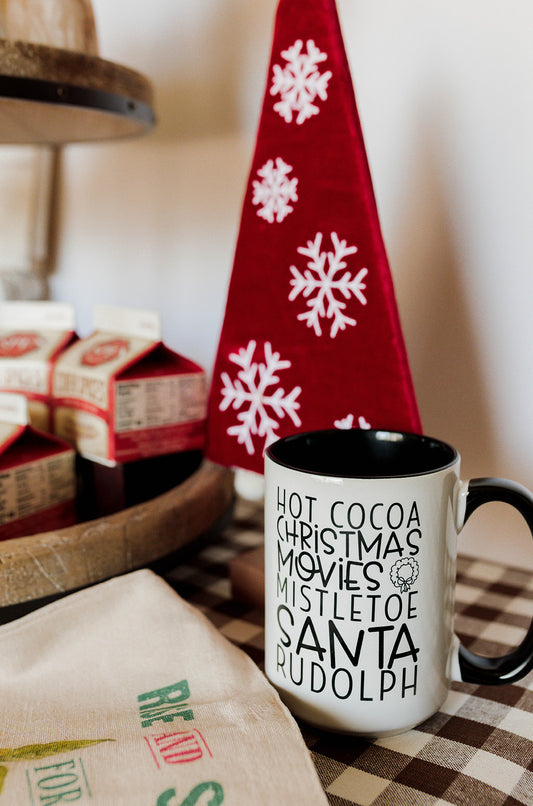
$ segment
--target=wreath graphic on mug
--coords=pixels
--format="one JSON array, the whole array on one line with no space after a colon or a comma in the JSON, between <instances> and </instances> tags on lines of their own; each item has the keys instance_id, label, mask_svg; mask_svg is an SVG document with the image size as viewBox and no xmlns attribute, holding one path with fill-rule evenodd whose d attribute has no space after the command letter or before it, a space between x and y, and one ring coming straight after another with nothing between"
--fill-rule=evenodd
<instances>
[{"instance_id":1,"label":"wreath graphic on mug","mask_svg":"<svg viewBox=\"0 0 533 806\"><path fill-rule=\"evenodd\" d=\"M400 589L401 592L408 592L416 580L419 574L419 566L417 561L410 557L396 560L390 571L390 578L393 584Z\"/></svg>"}]
</instances>

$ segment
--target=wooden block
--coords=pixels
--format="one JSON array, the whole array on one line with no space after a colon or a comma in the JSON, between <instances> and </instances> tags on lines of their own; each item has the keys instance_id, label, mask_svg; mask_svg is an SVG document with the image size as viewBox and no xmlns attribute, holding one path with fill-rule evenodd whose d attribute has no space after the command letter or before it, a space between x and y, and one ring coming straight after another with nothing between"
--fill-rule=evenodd
<instances>
[{"instance_id":1,"label":"wooden block","mask_svg":"<svg viewBox=\"0 0 533 806\"><path fill-rule=\"evenodd\" d=\"M264 546L259 546L236 557L230 561L230 574L233 596L237 599L247 602L258 609L264 610Z\"/></svg>"}]
</instances>

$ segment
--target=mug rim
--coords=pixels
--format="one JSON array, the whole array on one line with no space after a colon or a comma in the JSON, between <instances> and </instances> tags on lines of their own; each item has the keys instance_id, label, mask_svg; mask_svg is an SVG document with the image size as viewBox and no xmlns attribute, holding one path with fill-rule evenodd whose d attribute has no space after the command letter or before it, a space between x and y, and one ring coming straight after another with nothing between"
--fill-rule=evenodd
<instances>
[{"instance_id":1,"label":"mug rim","mask_svg":"<svg viewBox=\"0 0 533 806\"><path fill-rule=\"evenodd\" d=\"M267 457L275 464L290 470L316 476L332 478L363 479L386 479L413 478L441 472L454 466L460 459L460 454L452 445L440 439L428 435L405 431L390 429L341 429L331 428L304 431L284 436L269 445L265 450L265 461ZM444 461L434 467L409 472L387 473L372 473L340 472L325 470L318 470L302 466L304 463L290 462L276 455L276 451L293 442L303 442L310 439L323 437L327 435L340 435L348 433L362 435L358 438L363 440L372 438L374 443L380 442L399 443L411 443L431 449L439 449L443 454L448 454L448 461Z\"/></svg>"}]
</instances>

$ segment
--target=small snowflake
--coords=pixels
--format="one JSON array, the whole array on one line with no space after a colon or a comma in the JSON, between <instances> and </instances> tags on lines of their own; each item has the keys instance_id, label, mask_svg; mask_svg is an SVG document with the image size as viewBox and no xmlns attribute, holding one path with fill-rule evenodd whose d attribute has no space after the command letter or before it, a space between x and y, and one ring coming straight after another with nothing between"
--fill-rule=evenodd
<instances>
[{"instance_id":1,"label":"small snowflake","mask_svg":"<svg viewBox=\"0 0 533 806\"><path fill-rule=\"evenodd\" d=\"M356 320L345 315L346 303L339 299L336 292L347 300L353 295L363 306L368 302L362 292L367 288L363 280L368 273L368 268L362 268L353 278L348 270L338 277L338 272L347 266L344 258L357 252L357 246L347 246L347 241L339 239L336 233L332 232L330 237L334 248L333 252L321 251L323 234L318 232L313 241L308 241L306 247L299 247L297 252L309 258L308 268L303 274L294 266L289 267L294 278L290 281L292 288L288 300L293 301L301 293L305 298L309 298L306 304L309 310L298 315L297 319L306 322L307 326L313 328L317 337L322 335L321 318L331 319L330 337L334 338L340 330L344 330L347 325L356 326Z\"/></svg>"},{"instance_id":2,"label":"small snowflake","mask_svg":"<svg viewBox=\"0 0 533 806\"><path fill-rule=\"evenodd\" d=\"M263 348L264 362L255 359L256 344L255 340L250 340L247 347L229 355L229 360L239 368L236 379L232 380L228 373L224 372L220 376L223 384L221 402L218 409L225 412L231 405L234 410L242 410L236 415L239 423L228 428L226 434L236 437L239 444L243 444L250 456L256 452L253 437L257 436L263 440L263 450L277 438L276 430L279 426L279 422L286 414L296 426L302 425L297 413L300 406L297 399L301 391L300 387L294 387L287 395L279 383L277 372L291 367L291 361L281 359L279 353L273 351L270 342L265 342Z\"/></svg>"},{"instance_id":3,"label":"small snowflake","mask_svg":"<svg viewBox=\"0 0 533 806\"><path fill-rule=\"evenodd\" d=\"M253 180L253 195L252 204L261 206L257 211L257 215L263 218L270 223L276 222L281 223L293 209L289 202L296 202L298 198L297 191L298 179L294 177L289 180L288 175L293 167L284 162L282 158L277 157L275 162L270 158L257 172L262 181Z\"/></svg>"},{"instance_id":4,"label":"small snowflake","mask_svg":"<svg viewBox=\"0 0 533 806\"><path fill-rule=\"evenodd\" d=\"M344 430L348 430L354 427L355 416L350 413L346 417L339 420L334 420L334 427L338 429ZM364 430L371 429L371 426L366 420L363 416L358 416L358 428Z\"/></svg>"},{"instance_id":5,"label":"small snowflake","mask_svg":"<svg viewBox=\"0 0 533 806\"><path fill-rule=\"evenodd\" d=\"M327 54L322 52L315 45L314 40L306 40L307 52L302 52L303 44L302 40L297 40L291 47L280 53L287 63L283 68L277 64L273 64L273 77L270 94L274 96L279 93L281 100L274 104L274 109L287 123L291 123L293 119L293 113L297 113L296 122L299 126L309 118L319 113L319 109L313 102L317 96L324 102L327 98L327 87L332 74L329 70L321 74L316 66L327 59Z\"/></svg>"}]
</instances>

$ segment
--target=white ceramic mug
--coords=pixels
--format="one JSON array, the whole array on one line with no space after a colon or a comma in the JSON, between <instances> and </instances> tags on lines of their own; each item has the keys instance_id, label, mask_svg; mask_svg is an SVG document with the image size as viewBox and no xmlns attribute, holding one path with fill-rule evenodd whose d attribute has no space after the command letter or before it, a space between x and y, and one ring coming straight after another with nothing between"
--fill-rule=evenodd
<instances>
[{"instance_id":1,"label":"white ceramic mug","mask_svg":"<svg viewBox=\"0 0 533 806\"><path fill-rule=\"evenodd\" d=\"M393 735L412 728L436 712L445 700L452 679L497 685L519 679L533 667L533 626L518 648L502 658L481 658L464 649L454 635L454 596L457 535L471 513L483 502L498 500L516 506L533 530L533 497L523 486L500 479L479 479L464 483L459 478L460 457L454 448L438 440L414 434L354 429L300 433L277 441L265 451L265 671L292 713L321 728L375 737Z\"/></svg>"}]
</instances>

